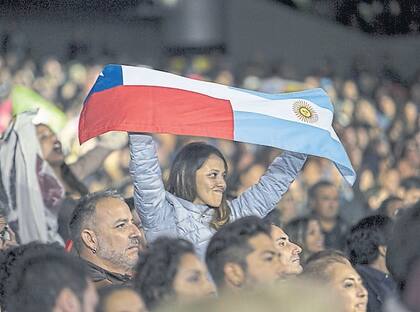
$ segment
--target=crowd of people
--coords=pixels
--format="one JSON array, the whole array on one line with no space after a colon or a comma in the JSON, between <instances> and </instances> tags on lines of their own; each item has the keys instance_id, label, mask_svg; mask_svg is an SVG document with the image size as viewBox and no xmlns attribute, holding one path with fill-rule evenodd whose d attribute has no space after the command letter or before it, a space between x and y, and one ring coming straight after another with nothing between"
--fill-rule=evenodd
<instances>
[{"instance_id":1,"label":"crowd of people","mask_svg":"<svg viewBox=\"0 0 420 312\"><path fill-rule=\"evenodd\" d=\"M386 69L380 74L372 74L359 64L349 78L335 75L331 66L324 65L309 76L300 77L290 68L280 63L269 69L266 63L252 62L235 71L220 56L172 57L161 69L193 78L272 93L320 87L327 91L335 107L334 128L344 144L358 177L353 188L346 184L336 168L327 160L267 147L229 141L161 134L134 133L105 135L80 146L77 140L78 117L85 97L101 69L102 64L52 58L38 61L15 51L8 51L0 57L0 100L2 108L7 106L14 86L21 85L35 91L65 112L68 123L56 134L50 120L40 120L36 112L24 112L12 118L11 110L0 110L3 134L0 149L0 311L147 311L175 309L222 311L278 308L287 311L420 311L418 299L420 251L417 239L420 228L420 141L418 105L420 101L420 74L409 82L400 80L392 70Z\"/></svg>"}]
</instances>

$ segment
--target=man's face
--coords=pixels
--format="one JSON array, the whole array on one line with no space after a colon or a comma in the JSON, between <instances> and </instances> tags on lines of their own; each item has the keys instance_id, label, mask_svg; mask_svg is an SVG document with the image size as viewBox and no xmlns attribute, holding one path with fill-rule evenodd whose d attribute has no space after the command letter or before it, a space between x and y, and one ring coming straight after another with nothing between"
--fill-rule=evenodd
<instances>
[{"instance_id":1,"label":"man's face","mask_svg":"<svg viewBox=\"0 0 420 312\"><path fill-rule=\"evenodd\" d=\"M302 248L295 244L290 241L288 235L279 227L272 225L271 228L271 236L278 251L280 255L280 261L282 265L283 271L283 277L290 275L296 275L301 273L303 269L300 263L300 259L299 255L302 251Z\"/></svg>"},{"instance_id":2,"label":"man's face","mask_svg":"<svg viewBox=\"0 0 420 312\"><path fill-rule=\"evenodd\" d=\"M138 258L138 253L145 248L145 241L135 223L129 208L125 202L117 198L108 197L97 202L95 214L95 227L94 231L97 238L97 250L96 254L102 263L104 268L112 272L123 274L127 273L131 274L133 269L137 262Z\"/></svg>"},{"instance_id":3,"label":"man's face","mask_svg":"<svg viewBox=\"0 0 420 312\"><path fill-rule=\"evenodd\" d=\"M250 287L260 284L270 284L282 277L282 266L279 260L279 253L275 247L271 237L265 234L261 233L248 240L249 244L253 249L253 251L247 255L246 260L247 265L246 278L246 285Z\"/></svg>"},{"instance_id":4,"label":"man's face","mask_svg":"<svg viewBox=\"0 0 420 312\"><path fill-rule=\"evenodd\" d=\"M337 217L339 206L339 201L338 192L335 186L324 186L319 188L316 192L315 197L312 201L313 209L318 215L321 219L334 219Z\"/></svg>"}]
</instances>

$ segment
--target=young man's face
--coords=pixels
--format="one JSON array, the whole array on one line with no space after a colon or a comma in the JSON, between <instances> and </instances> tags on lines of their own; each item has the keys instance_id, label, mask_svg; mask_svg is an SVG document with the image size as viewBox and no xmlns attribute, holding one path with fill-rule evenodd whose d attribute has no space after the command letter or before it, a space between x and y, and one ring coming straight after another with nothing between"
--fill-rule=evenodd
<instances>
[{"instance_id":1,"label":"young man's face","mask_svg":"<svg viewBox=\"0 0 420 312\"><path fill-rule=\"evenodd\" d=\"M279 227L272 225L271 228L271 236L276 247L280 255L280 261L282 265L283 269L282 275L285 277L289 275L296 275L301 273L303 269L300 263L300 258L299 254L302 252L302 248L290 241L288 235Z\"/></svg>"},{"instance_id":2,"label":"young man's face","mask_svg":"<svg viewBox=\"0 0 420 312\"><path fill-rule=\"evenodd\" d=\"M247 255L246 260L247 265L246 278L246 284L251 287L260 284L270 284L282 277L283 272L281 263L279 259L279 254L270 236L261 233L248 240L249 244L253 249L253 251Z\"/></svg>"}]
</instances>

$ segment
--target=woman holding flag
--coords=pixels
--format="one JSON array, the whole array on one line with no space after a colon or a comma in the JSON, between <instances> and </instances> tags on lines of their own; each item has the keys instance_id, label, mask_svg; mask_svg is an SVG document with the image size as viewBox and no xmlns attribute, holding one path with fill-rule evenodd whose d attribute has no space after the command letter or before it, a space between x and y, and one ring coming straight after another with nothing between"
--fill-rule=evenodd
<instances>
[{"instance_id":1,"label":"woman holding flag","mask_svg":"<svg viewBox=\"0 0 420 312\"><path fill-rule=\"evenodd\" d=\"M121 65L107 65L99 76L85 101L79 121L79 139L81 143L108 131L126 131L130 133L129 138L131 157L130 172L134 182L134 200L149 241L164 235L176 236L192 241L201 257L210 238L215 231L226 223L251 214L263 217L273 209L301 169L308 154L327 158L333 161L346 180L353 185L355 178L355 172L341 143L332 126L334 108L325 92L322 88L282 94L268 94L234 88L213 83L195 80L151 69ZM202 143L193 143L184 147L177 156L171 168L168 190L164 187L153 138L143 132L200 136L232 140L275 147L286 150L281 156L275 159L258 183L244 192L237 198L228 203L225 196L226 184L225 177L228 169L224 157L215 147Z\"/></svg>"},{"instance_id":2,"label":"woman holding flag","mask_svg":"<svg viewBox=\"0 0 420 312\"><path fill-rule=\"evenodd\" d=\"M258 183L230 202L226 200L225 192L226 188L227 163L220 151L213 146L205 143L197 142L191 143L183 147L176 157L171 168L168 183L168 192L164 187L153 138L148 135L131 133L129 137L131 157L130 171L134 182L135 193L134 197L136 207L140 214L146 235L149 241L164 235L180 237L193 242L199 254L203 256L208 242L215 231L225 224L245 216L252 215L263 217L273 209L303 166L306 159L306 155L291 152L284 152L280 157L276 158Z\"/></svg>"}]
</instances>

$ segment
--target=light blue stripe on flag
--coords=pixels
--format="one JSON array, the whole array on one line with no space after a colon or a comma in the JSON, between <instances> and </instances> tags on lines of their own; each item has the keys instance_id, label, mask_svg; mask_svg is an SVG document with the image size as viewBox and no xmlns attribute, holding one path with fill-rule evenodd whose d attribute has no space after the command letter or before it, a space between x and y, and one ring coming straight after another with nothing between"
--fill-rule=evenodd
<instances>
[{"instance_id":1,"label":"light blue stripe on flag","mask_svg":"<svg viewBox=\"0 0 420 312\"><path fill-rule=\"evenodd\" d=\"M234 88L233 89L254 95L267 99L274 100L302 99L312 102L323 108L328 109L334 113L334 108L327 94L323 89L319 88L312 89L296 92L281 93L277 94L272 94L260 92L238 88Z\"/></svg>"},{"instance_id":2,"label":"light blue stripe on flag","mask_svg":"<svg viewBox=\"0 0 420 312\"><path fill-rule=\"evenodd\" d=\"M336 166L345 179L352 185L356 178L356 174L342 144L331 137L329 132L325 130L305 124L279 119L265 115L254 113L234 111L234 140L237 141L263 145L269 146L291 151L327 158L334 162Z\"/></svg>"}]
</instances>

